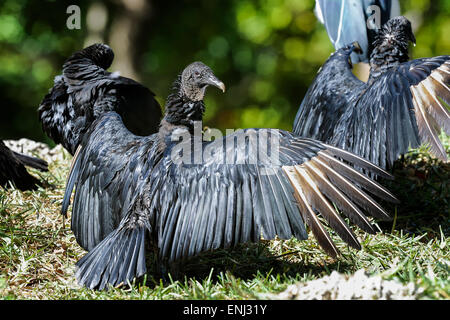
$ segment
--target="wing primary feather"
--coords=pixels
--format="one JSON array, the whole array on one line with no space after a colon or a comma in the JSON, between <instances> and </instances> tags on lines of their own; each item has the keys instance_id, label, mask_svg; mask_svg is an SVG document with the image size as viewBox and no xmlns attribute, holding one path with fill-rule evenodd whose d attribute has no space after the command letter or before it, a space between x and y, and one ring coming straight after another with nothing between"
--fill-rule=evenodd
<instances>
[{"instance_id":1,"label":"wing primary feather","mask_svg":"<svg viewBox=\"0 0 450 320\"><path fill-rule=\"evenodd\" d=\"M450 114L446 107L444 107L434 93L433 87L427 79L420 83L419 86L423 93L427 98L428 106L427 110L436 121L445 131L450 136Z\"/></svg>"},{"instance_id":2,"label":"wing primary feather","mask_svg":"<svg viewBox=\"0 0 450 320\"><path fill-rule=\"evenodd\" d=\"M383 178L392 180L393 176L384 170L365 159L345 150L337 148L333 146L324 144L327 149L320 152L328 151L332 154L345 160L353 164L369 171Z\"/></svg>"},{"instance_id":3,"label":"wing primary feather","mask_svg":"<svg viewBox=\"0 0 450 320\"><path fill-rule=\"evenodd\" d=\"M101 290L105 288L107 284L116 286L133 278L140 276L146 272L145 261L143 257L145 254L145 247L142 242L145 237L145 227L138 225L131 227L131 225L123 225L110 234L92 250L77 262L77 266L76 277L79 283L91 289L97 288Z\"/></svg>"},{"instance_id":4,"label":"wing primary feather","mask_svg":"<svg viewBox=\"0 0 450 320\"><path fill-rule=\"evenodd\" d=\"M371 197L366 194L352 183L346 179L347 173L341 169L345 168L345 166L334 158L327 158L323 155L319 155L318 158L324 162L322 163L328 164L329 168L326 172L329 179L353 201L359 206L365 209L373 216L380 219L385 220L390 220L391 218Z\"/></svg>"},{"instance_id":5,"label":"wing primary feather","mask_svg":"<svg viewBox=\"0 0 450 320\"><path fill-rule=\"evenodd\" d=\"M194 246L192 254L193 256L202 250L205 237L206 229L208 221L208 214L213 204L213 198L218 191L214 191L214 194L209 193L211 192L206 193L206 197L203 208L199 208L197 215L199 216L199 220L196 223L198 227L197 232L194 233Z\"/></svg>"},{"instance_id":6,"label":"wing primary feather","mask_svg":"<svg viewBox=\"0 0 450 320\"><path fill-rule=\"evenodd\" d=\"M411 88L412 96L418 128L419 128L419 133L424 140L430 143L431 150L436 156L445 161L447 160L446 153L441 143L440 143L436 129L423 107L426 103L423 98L420 92L416 87L412 86Z\"/></svg>"},{"instance_id":7,"label":"wing primary feather","mask_svg":"<svg viewBox=\"0 0 450 320\"><path fill-rule=\"evenodd\" d=\"M304 164L310 169L309 171L316 180L322 192L333 202L340 208L342 212L348 216L352 222L368 233L375 234L375 231L370 223L362 212L339 190L330 182L326 176L327 166L319 159L313 158L310 163Z\"/></svg>"},{"instance_id":8,"label":"wing primary feather","mask_svg":"<svg viewBox=\"0 0 450 320\"><path fill-rule=\"evenodd\" d=\"M304 166L295 166L295 170L297 171L300 181L301 180L304 191L313 208L323 216L340 237L352 247L359 250L361 247L355 235L342 218L330 204L326 198L325 198L315 180L311 177L310 168L305 162Z\"/></svg>"},{"instance_id":9,"label":"wing primary feather","mask_svg":"<svg viewBox=\"0 0 450 320\"><path fill-rule=\"evenodd\" d=\"M384 200L394 203L399 203L399 200L393 195L385 188L375 181L340 161L334 157L325 152L320 151L318 158L323 160L327 163L335 170L336 174L342 175L346 178L351 180L370 192Z\"/></svg>"},{"instance_id":10,"label":"wing primary feather","mask_svg":"<svg viewBox=\"0 0 450 320\"><path fill-rule=\"evenodd\" d=\"M429 79L432 79L435 83L435 87L438 92L447 103L450 103L450 89L448 85L443 82L444 80L442 74L437 73L433 72L434 73L430 74ZM449 81L447 78L447 82Z\"/></svg>"},{"instance_id":11,"label":"wing primary feather","mask_svg":"<svg viewBox=\"0 0 450 320\"><path fill-rule=\"evenodd\" d=\"M313 234L322 248L332 257L336 257L339 255L339 251L329 235L320 222L317 217L306 198L305 194L303 192L301 184L298 175L293 167L289 166L283 166L282 168L289 180L294 190L294 196L306 223L310 227Z\"/></svg>"}]
</instances>

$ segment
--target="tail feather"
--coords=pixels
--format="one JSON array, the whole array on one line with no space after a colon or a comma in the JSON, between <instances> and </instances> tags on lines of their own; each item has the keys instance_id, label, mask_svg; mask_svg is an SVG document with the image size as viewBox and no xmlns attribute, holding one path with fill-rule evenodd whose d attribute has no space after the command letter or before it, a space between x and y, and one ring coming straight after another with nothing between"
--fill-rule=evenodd
<instances>
[{"instance_id":1,"label":"tail feather","mask_svg":"<svg viewBox=\"0 0 450 320\"><path fill-rule=\"evenodd\" d=\"M109 235L77 263L76 277L80 285L84 285L86 288L104 290L108 285L115 286L131 281L134 278L142 275L146 273L145 258L145 244L146 226L137 224L132 226L126 225L121 226Z\"/></svg>"},{"instance_id":2,"label":"tail feather","mask_svg":"<svg viewBox=\"0 0 450 320\"><path fill-rule=\"evenodd\" d=\"M48 163L44 160L38 158L25 155L20 153L14 152L15 157L23 164L30 167L43 171L48 171Z\"/></svg>"}]
</instances>

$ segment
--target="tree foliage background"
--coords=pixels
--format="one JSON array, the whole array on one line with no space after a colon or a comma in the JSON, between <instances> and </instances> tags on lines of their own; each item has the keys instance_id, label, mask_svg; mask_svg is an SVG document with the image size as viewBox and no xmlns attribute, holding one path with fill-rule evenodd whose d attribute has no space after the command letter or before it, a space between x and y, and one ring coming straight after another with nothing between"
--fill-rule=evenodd
<instances>
[{"instance_id":1,"label":"tree foliage background","mask_svg":"<svg viewBox=\"0 0 450 320\"><path fill-rule=\"evenodd\" d=\"M1 0L0 5L0 138L7 139L26 137L52 144L42 131L37 114L38 105L53 83L53 78L60 73L63 61L75 51L95 42L104 42L112 47L116 56L111 70L119 70L122 75L136 79L155 91L162 106L176 75L190 62L200 60L212 67L216 74L228 86L225 95L211 89L206 99L205 125L218 128L271 127L290 129L299 104L317 71L333 50L324 28L313 14L314 0L231 0L227 1L187 0L146 1L142 0L84 1L59 1ZM444 0L401 0L402 13L412 21L418 45L411 49L411 58L450 54L450 1ZM81 29L67 29L66 22L70 15L65 11L73 3L81 8Z\"/></svg>"}]
</instances>

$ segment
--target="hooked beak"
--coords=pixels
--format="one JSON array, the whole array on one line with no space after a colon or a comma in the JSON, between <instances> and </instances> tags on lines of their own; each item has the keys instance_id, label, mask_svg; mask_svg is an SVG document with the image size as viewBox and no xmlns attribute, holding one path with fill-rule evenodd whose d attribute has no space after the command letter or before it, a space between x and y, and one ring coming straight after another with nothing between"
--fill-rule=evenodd
<instances>
[{"instance_id":1,"label":"hooked beak","mask_svg":"<svg viewBox=\"0 0 450 320\"><path fill-rule=\"evenodd\" d=\"M416 39L414 35L414 34L411 33L410 38L410 39L413 44L415 48L416 45Z\"/></svg>"},{"instance_id":2,"label":"hooked beak","mask_svg":"<svg viewBox=\"0 0 450 320\"><path fill-rule=\"evenodd\" d=\"M222 90L223 94L224 93L226 89L225 84L216 77L213 75L211 75L208 77L207 84L210 85L214 86Z\"/></svg>"},{"instance_id":3,"label":"hooked beak","mask_svg":"<svg viewBox=\"0 0 450 320\"><path fill-rule=\"evenodd\" d=\"M358 42L356 41L352 43L352 47L353 51L359 54L362 54L363 52L363 51Z\"/></svg>"}]
</instances>

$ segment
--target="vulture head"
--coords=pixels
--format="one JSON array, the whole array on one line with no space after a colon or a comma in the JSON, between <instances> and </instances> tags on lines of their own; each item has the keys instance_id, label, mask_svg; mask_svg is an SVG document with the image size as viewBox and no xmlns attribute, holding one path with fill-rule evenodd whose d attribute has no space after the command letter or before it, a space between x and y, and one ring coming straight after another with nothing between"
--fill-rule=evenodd
<instances>
[{"instance_id":1,"label":"vulture head","mask_svg":"<svg viewBox=\"0 0 450 320\"><path fill-rule=\"evenodd\" d=\"M225 93L225 87L224 83L217 78L214 74L210 67L201 62L193 62L184 69L181 75L181 88L183 93L189 100L194 101L199 101L203 100L205 94L206 88L210 85L214 86L220 89Z\"/></svg>"},{"instance_id":2,"label":"vulture head","mask_svg":"<svg viewBox=\"0 0 450 320\"><path fill-rule=\"evenodd\" d=\"M392 18L383 25L379 33L378 42L390 43L395 42L402 45L402 47L407 47L410 41L414 44L417 42L413 33L410 21L406 18L402 16L398 16L393 18Z\"/></svg>"}]
</instances>

